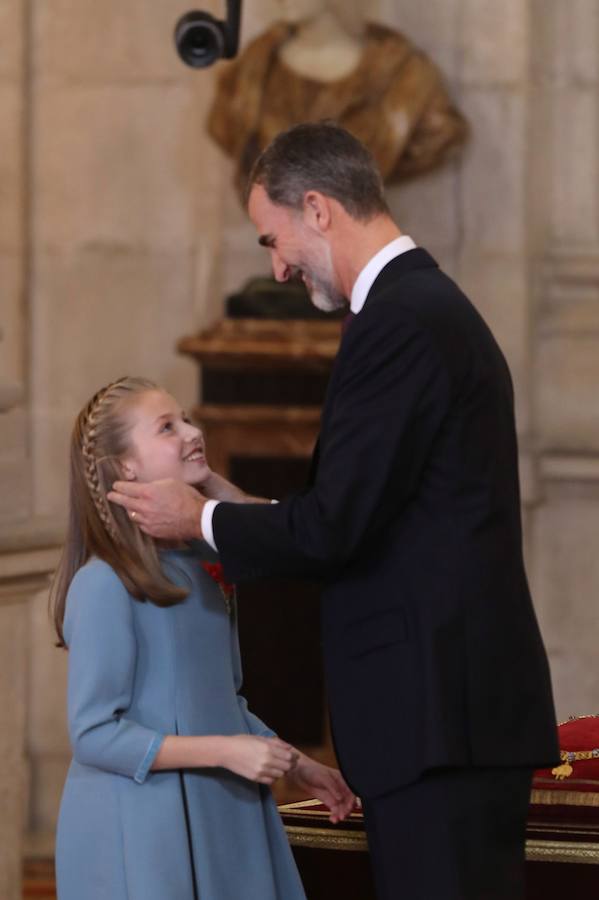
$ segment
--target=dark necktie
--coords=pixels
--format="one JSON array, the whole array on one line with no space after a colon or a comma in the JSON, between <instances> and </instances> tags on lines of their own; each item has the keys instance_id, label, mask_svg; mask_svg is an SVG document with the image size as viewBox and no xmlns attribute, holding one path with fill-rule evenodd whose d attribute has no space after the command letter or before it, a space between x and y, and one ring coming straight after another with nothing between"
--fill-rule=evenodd
<instances>
[{"instance_id":1,"label":"dark necktie","mask_svg":"<svg viewBox=\"0 0 599 900\"><path fill-rule=\"evenodd\" d=\"M342 321L342 335L345 335L352 322L356 315L356 314L350 311L345 316Z\"/></svg>"}]
</instances>

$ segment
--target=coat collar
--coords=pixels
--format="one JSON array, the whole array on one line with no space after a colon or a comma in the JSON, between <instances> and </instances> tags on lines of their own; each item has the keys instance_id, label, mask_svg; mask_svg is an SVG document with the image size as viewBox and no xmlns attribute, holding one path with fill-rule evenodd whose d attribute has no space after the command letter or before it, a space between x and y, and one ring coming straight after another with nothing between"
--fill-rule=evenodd
<instances>
[{"instance_id":1,"label":"coat collar","mask_svg":"<svg viewBox=\"0 0 599 900\"><path fill-rule=\"evenodd\" d=\"M416 248L401 254L393 259L384 267L375 280L369 292L365 302L365 306L373 301L391 285L397 280L418 269L438 268L438 263L427 251L420 247Z\"/></svg>"}]
</instances>

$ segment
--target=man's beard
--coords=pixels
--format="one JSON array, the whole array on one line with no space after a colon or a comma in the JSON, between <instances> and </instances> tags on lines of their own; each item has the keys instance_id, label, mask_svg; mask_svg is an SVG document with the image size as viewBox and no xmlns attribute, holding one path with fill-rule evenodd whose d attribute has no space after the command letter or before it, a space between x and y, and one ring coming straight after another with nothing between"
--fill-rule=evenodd
<instances>
[{"instance_id":1,"label":"man's beard","mask_svg":"<svg viewBox=\"0 0 599 900\"><path fill-rule=\"evenodd\" d=\"M311 286L308 290L311 301L314 306L320 310L326 312L332 312L347 306L347 301L345 297L329 284L311 279Z\"/></svg>"},{"instance_id":2,"label":"man's beard","mask_svg":"<svg viewBox=\"0 0 599 900\"><path fill-rule=\"evenodd\" d=\"M347 307L348 301L334 285L332 278L332 266L329 258L328 260L300 267L304 282L312 303L318 309L325 312L332 312Z\"/></svg>"}]
</instances>

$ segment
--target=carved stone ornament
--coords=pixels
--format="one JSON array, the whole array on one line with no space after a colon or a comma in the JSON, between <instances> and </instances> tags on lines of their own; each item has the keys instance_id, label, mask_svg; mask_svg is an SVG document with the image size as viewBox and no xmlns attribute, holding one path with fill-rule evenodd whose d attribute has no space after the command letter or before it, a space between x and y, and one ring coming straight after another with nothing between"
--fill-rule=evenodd
<instances>
[{"instance_id":1,"label":"carved stone ornament","mask_svg":"<svg viewBox=\"0 0 599 900\"><path fill-rule=\"evenodd\" d=\"M386 182L406 178L436 167L444 160L449 150L462 142L467 134L466 122L449 97L438 69L428 57L400 33L380 24L364 23L355 67L344 77L323 81L291 69L283 49L296 33L294 25L278 22L254 39L237 59L222 67L207 125L209 134L235 162L235 185L242 196L248 175L257 156L280 131L300 122L332 119L350 131L370 149Z\"/></svg>"}]
</instances>

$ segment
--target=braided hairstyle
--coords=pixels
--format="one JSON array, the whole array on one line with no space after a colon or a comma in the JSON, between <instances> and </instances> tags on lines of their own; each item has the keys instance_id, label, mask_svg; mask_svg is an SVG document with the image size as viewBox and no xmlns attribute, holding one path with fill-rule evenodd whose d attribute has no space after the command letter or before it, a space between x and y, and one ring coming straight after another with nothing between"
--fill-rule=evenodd
<instances>
[{"instance_id":1,"label":"braided hairstyle","mask_svg":"<svg viewBox=\"0 0 599 900\"><path fill-rule=\"evenodd\" d=\"M123 377L100 389L91 399L81 412L78 420L80 436L81 450L87 487L99 518L109 535L117 543L119 539L117 528L106 498L106 487L105 480L101 475L101 463L112 457L118 457L126 448L122 446L121 434L106 428L106 419L113 420L115 405L133 393L157 389L156 385L146 379Z\"/></svg>"},{"instance_id":2,"label":"braided hairstyle","mask_svg":"<svg viewBox=\"0 0 599 900\"><path fill-rule=\"evenodd\" d=\"M152 381L137 377L122 377L97 391L77 416L71 438L69 520L63 555L55 576L50 596L50 605L58 638L58 646L65 646L63 624L68 588L76 572L92 555L101 558L114 569L131 595L140 601L149 600L161 606L170 606L187 597L188 591L169 580L164 573L153 539L139 530L121 506L109 504L106 495L115 481L123 478L119 460L130 450L131 409L142 394L160 389Z\"/></svg>"}]
</instances>

